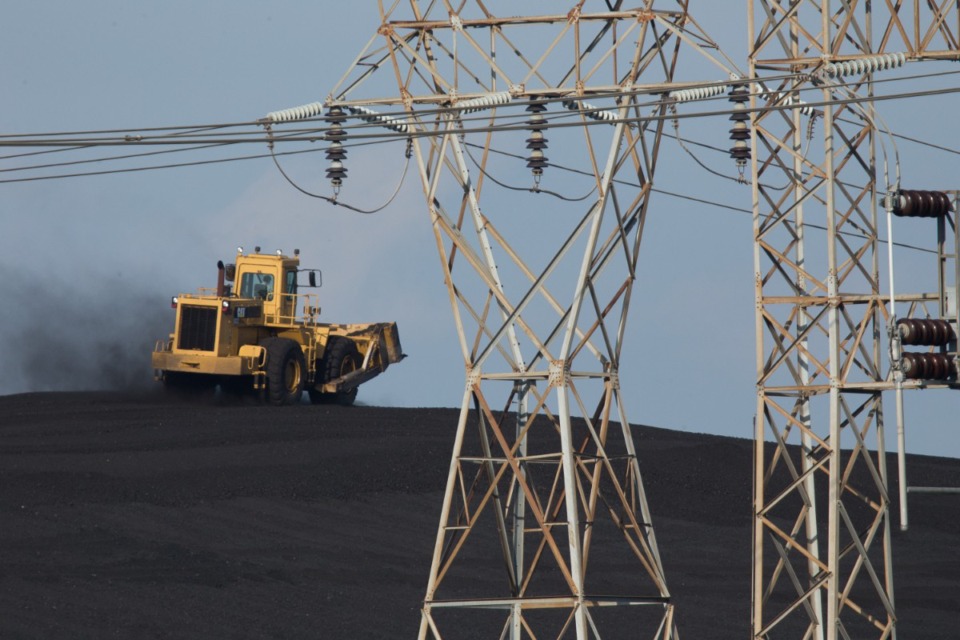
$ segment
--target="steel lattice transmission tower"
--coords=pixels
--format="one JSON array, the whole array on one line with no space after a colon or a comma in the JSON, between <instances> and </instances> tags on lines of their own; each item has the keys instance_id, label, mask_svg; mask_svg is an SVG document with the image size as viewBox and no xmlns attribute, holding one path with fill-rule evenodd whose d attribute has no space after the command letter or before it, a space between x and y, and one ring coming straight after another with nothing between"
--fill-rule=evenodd
<instances>
[{"instance_id":1,"label":"steel lattice transmission tower","mask_svg":"<svg viewBox=\"0 0 960 640\"><path fill-rule=\"evenodd\" d=\"M436 241L456 327L466 381L423 609L420 638L458 637L465 629L484 637L525 638L675 637L674 612L625 408L619 373L642 235L671 91L685 88L677 79L680 50L692 50L709 60L717 48L699 29L682 2L642 2L640 8L623 9L619 0L591 3L600 11L590 14L581 0L552 15L516 15L526 6L542 12L543 3L425 2L380 2L381 27L324 104L335 130L330 176L345 185L346 148L361 130L348 125L352 117L409 138ZM384 76L394 83L391 93L384 90ZM511 18L494 14L498 4Z\"/></svg>"},{"instance_id":2,"label":"steel lattice transmission tower","mask_svg":"<svg viewBox=\"0 0 960 640\"><path fill-rule=\"evenodd\" d=\"M749 79L752 83L752 168L756 296L757 396L752 627L754 638L893 638L896 634L882 392L895 388L886 358L888 343L878 255L878 204L895 181L879 170L875 148L884 130L871 102L874 75L909 62L927 59L957 59L959 28L956 2L909 3L814 0L751 0L749 8ZM826 229L812 232L808 222Z\"/></svg>"}]
</instances>

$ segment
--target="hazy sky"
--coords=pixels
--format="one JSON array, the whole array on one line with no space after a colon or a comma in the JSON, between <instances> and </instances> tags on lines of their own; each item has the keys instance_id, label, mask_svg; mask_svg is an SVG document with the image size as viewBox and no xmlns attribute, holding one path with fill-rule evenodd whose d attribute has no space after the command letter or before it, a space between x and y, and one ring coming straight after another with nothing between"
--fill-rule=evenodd
<instances>
[{"instance_id":1,"label":"hazy sky","mask_svg":"<svg viewBox=\"0 0 960 640\"><path fill-rule=\"evenodd\" d=\"M322 316L328 322L397 321L407 360L360 390L359 401L386 406L458 406L463 392L463 369L434 242L417 180L411 173L395 203L382 213L364 217L304 196L288 186L268 159L112 175L11 183L2 180L264 153L266 148L246 146L218 154L203 151L27 171L10 169L94 157L60 153L10 159L19 150L0 151L0 281L3 367L0 392L111 387L149 377L149 351L172 327L171 295L214 284L216 260L233 258L235 247L300 250L303 266L323 269ZM202 125L250 121L277 109L323 100L379 24L375 2L253 2L245 0L142 2L98 0L81 2L10 3L0 28L0 134ZM749 214L657 195L646 229L622 379L631 422L751 438L755 393L752 232ZM913 452L960 457L959 394L928 391L907 393L908 449ZM740 208L750 208L750 188L713 177L668 140L654 181L657 187ZM949 145L957 140L955 118L931 119L932 113L956 114L957 98L941 97L882 104L881 113L896 132ZM354 153L343 197L365 207L380 204L391 194L402 172L402 146L380 152ZM746 3L693 2L692 11L741 68L746 68ZM954 155L900 141L905 187L957 188ZM936 285L934 263L928 256L898 255L898 290L929 290ZM315 153L283 162L304 186L326 193L323 156ZM728 121L685 122L685 135L719 147L728 147ZM932 226L898 231L898 238L932 247ZM728 157L707 153L703 159L724 173L734 173ZM723 80L718 71L703 65L702 80ZM892 450L893 397L886 398ZM117 154L143 151L119 147ZM550 160L565 161L560 150Z\"/></svg>"}]
</instances>

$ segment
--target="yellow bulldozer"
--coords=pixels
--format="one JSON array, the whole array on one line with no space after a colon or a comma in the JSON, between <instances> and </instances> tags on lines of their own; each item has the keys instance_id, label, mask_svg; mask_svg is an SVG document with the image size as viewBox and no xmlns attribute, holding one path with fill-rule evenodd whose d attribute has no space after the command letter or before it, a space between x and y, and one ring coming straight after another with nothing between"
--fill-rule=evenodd
<instances>
[{"instance_id":1,"label":"yellow bulldozer","mask_svg":"<svg viewBox=\"0 0 960 640\"><path fill-rule=\"evenodd\" d=\"M167 339L158 341L151 357L156 379L177 393L196 394L219 389L229 395L253 395L273 405L298 404L305 389L312 403L353 404L360 386L404 358L394 322L359 324L327 324L318 322L320 311L316 293L302 293L301 289L318 287L319 270L300 268L299 249L291 256L261 253L259 247L250 255L240 247L234 264L218 263L217 289L200 289L198 293L173 296L171 303L176 312L175 329ZM307 283L300 283L302 273L307 275Z\"/></svg>"}]
</instances>

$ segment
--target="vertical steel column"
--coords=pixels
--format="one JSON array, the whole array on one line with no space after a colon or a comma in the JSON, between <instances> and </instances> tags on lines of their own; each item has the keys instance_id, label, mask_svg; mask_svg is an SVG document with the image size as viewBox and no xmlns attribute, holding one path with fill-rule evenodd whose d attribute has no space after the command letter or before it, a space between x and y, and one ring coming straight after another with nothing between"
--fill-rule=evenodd
<instances>
[{"instance_id":1,"label":"vertical steel column","mask_svg":"<svg viewBox=\"0 0 960 640\"><path fill-rule=\"evenodd\" d=\"M833 143L834 127L833 110L828 104L824 109L824 149L826 178L827 264L828 272L827 277L829 389L829 440L830 444L828 472L829 483L828 490L827 592L827 616L825 622L827 640L837 640L839 619L840 542L839 533L839 510L841 506L841 488L840 483L842 474L840 432L841 425L840 402L841 373L839 368L840 350L837 274L836 242L835 175L833 161L834 148ZM825 0L822 12L825 36L825 48L829 47L829 0ZM826 88L824 94L826 103L831 97Z\"/></svg>"}]
</instances>

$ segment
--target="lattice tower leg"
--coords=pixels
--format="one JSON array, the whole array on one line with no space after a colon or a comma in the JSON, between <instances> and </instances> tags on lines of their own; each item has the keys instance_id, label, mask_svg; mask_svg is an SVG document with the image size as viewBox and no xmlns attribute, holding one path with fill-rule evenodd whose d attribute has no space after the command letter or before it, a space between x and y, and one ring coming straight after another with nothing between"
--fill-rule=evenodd
<instances>
[{"instance_id":1,"label":"lattice tower leg","mask_svg":"<svg viewBox=\"0 0 960 640\"><path fill-rule=\"evenodd\" d=\"M508 300L493 254L495 240L503 241L482 211L455 127L441 141L415 146L424 188L432 205L432 218L464 357L468 364L467 381L425 598L419 637L444 638L443 616L469 619L479 611L502 610L507 616L499 633L508 637L562 637L568 630L578 638L599 637L604 624L596 612L601 605L622 605L623 610L650 605L662 611L652 626L651 637L675 637L672 609L626 413L621 400L616 364L625 326L627 299L623 285L603 309L595 298L602 277L616 271L612 265L625 247L629 258L624 284L631 280L649 189L643 188L626 211L619 210L612 182L619 166L636 152L637 141L622 125L617 127L600 179L599 196L517 303ZM609 518L622 537L620 549L633 559L648 582L646 596L594 596L588 592L585 578L592 553L609 562L593 544L602 520ZM439 595L467 553L471 540L482 538L483 512L493 512L493 525L506 572L509 594L468 596L470 589L442 599ZM532 297L553 297L544 287L544 276L562 259L569 256L578 240L583 248L570 302L559 309L559 321L543 336L534 335L520 315ZM468 276L480 278L487 290L487 301L496 300L497 314L478 313L456 281L452 255L463 256L469 266ZM436 176L445 166L455 175L464 194L461 216L453 220L435 198ZM579 352L600 354L588 336L610 332L609 352L597 360L598 371L571 368ZM520 332L539 346L529 369L517 350L499 347L500 338L517 345ZM514 370L485 374L488 355L499 350ZM499 384L509 383L509 397L499 415L489 406ZM519 408L516 432L511 435L505 427L514 402ZM587 328L580 324L585 304L599 313ZM636 230L630 247L623 246L625 224ZM594 409L585 404L591 385L599 392ZM555 591L534 594L534 586L543 580ZM547 476L537 471L538 487L529 472L534 467L553 469ZM529 563L524 563L527 538L535 542ZM469 451L469 436L477 435L479 450ZM462 219L471 216L476 220L467 235ZM571 417L575 409L590 417L579 423ZM617 299L624 301L619 315L609 313ZM543 611L560 611L560 619L549 621ZM608 223L612 215L616 220L612 235ZM622 428L612 429L617 418ZM475 327L463 321L470 316Z\"/></svg>"}]
</instances>

